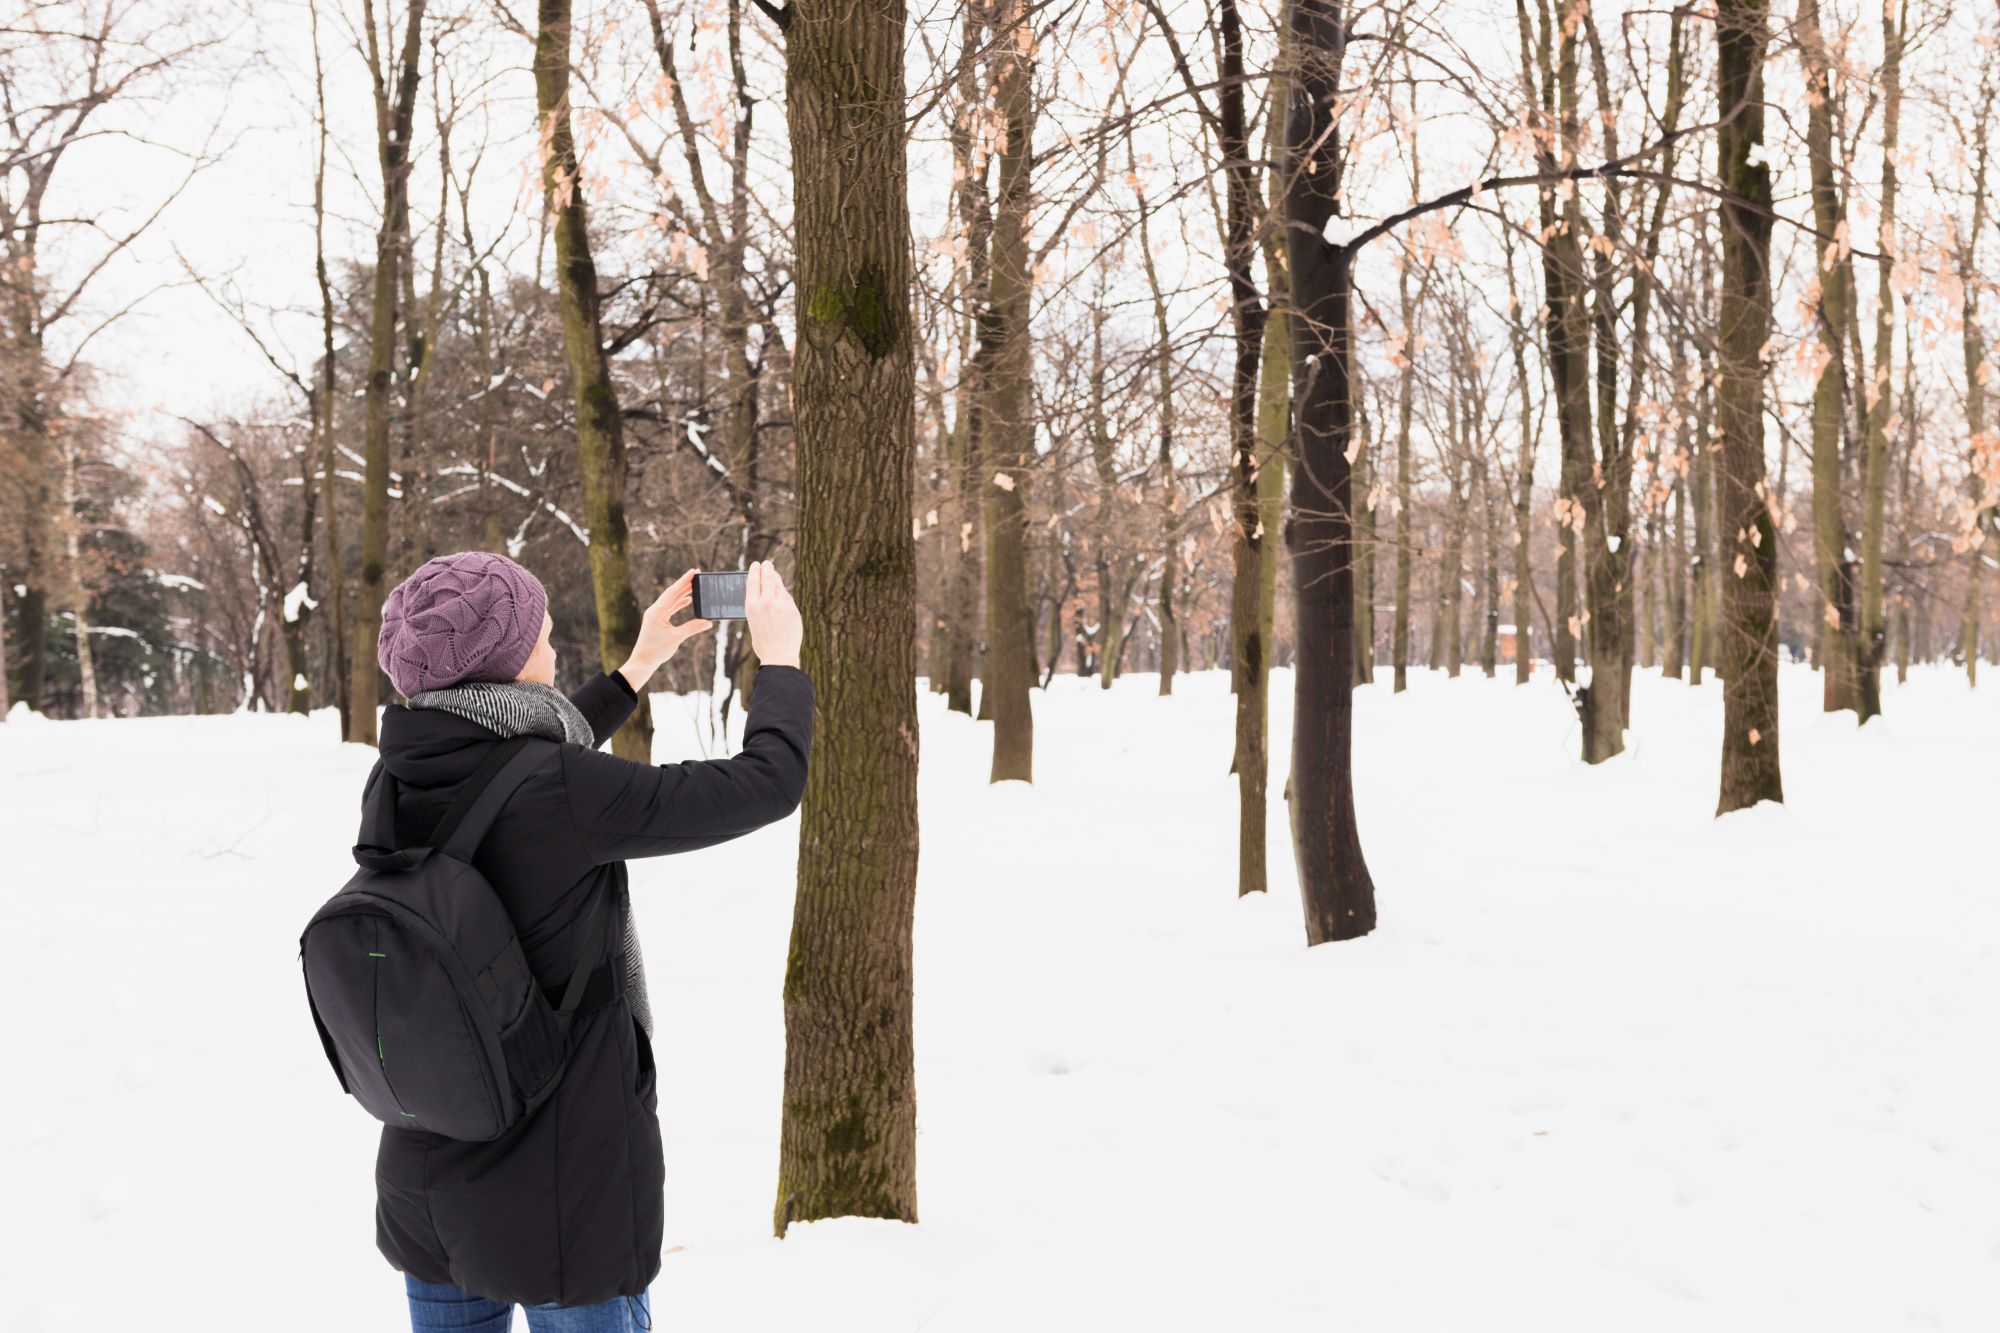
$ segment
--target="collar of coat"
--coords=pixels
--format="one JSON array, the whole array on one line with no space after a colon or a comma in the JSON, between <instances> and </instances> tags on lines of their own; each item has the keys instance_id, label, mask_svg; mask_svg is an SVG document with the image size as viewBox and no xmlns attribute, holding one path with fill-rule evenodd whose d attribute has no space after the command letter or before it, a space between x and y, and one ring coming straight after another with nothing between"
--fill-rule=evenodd
<instances>
[{"instance_id":1,"label":"collar of coat","mask_svg":"<svg viewBox=\"0 0 2000 1333\"><path fill-rule=\"evenodd\" d=\"M596 740L584 716L568 698L550 686L531 682L476 682L423 692L409 698L407 706L414 710L435 709L472 720L504 737L533 736L592 747Z\"/></svg>"}]
</instances>

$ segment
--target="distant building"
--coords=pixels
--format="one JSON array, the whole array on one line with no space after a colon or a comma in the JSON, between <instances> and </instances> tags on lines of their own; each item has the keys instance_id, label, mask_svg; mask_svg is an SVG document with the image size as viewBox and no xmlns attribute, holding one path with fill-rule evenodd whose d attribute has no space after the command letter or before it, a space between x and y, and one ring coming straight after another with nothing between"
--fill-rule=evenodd
<instances>
[{"instance_id":1,"label":"distant building","mask_svg":"<svg viewBox=\"0 0 2000 1333\"><path fill-rule=\"evenodd\" d=\"M1504 664L1512 664L1523 658L1533 662L1532 631L1528 629L1520 629L1510 623L1503 623L1496 626L1498 661Z\"/></svg>"}]
</instances>

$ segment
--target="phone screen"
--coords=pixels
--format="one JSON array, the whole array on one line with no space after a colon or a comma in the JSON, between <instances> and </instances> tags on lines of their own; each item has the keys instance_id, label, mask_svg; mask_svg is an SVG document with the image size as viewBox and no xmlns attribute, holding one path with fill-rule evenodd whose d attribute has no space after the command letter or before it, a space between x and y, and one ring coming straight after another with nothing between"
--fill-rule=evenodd
<instances>
[{"instance_id":1,"label":"phone screen","mask_svg":"<svg viewBox=\"0 0 2000 1333\"><path fill-rule=\"evenodd\" d=\"M697 573L694 582L692 611L695 617L710 620L745 617L745 600L747 589L747 571Z\"/></svg>"}]
</instances>

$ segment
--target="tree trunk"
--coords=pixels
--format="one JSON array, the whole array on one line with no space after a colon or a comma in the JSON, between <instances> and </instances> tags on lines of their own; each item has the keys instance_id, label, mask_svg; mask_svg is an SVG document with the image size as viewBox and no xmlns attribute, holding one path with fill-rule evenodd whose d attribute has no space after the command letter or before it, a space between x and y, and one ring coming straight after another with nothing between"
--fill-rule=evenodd
<instances>
[{"instance_id":1,"label":"tree trunk","mask_svg":"<svg viewBox=\"0 0 2000 1333\"><path fill-rule=\"evenodd\" d=\"M89 611L90 591L83 569L79 536L80 518L77 511L76 456L73 446L63 448L63 477L61 523L64 536L67 569L64 587L73 625L83 718L96 718L99 712L98 685L90 636L91 627Z\"/></svg>"},{"instance_id":2,"label":"tree trunk","mask_svg":"<svg viewBox=\"0 0 2000 1333\"><path fill-rule=\"evenodd\" d=\"M980 420L977 356L967 358L951 452L953 525L946 539L956 543L940 631L945 637L945 689L948 709L969 716L973 713L972 688L982 612L983 560L984 547L982 509L979 498L980 450L979 446Z\"/></svg>"},{"instance_id":3,"label":"tree trunk","mask_svg":"<svg viewBox=\"0 0 2000 1333\"><path fill-rule=\"evenodd\" d=\"M1856 710L1861 723L1881 714L1881 669L1887 649L1883 566L1889 462L1889 431L1894 398L1892 390L1895 293L1891 275L1899 242L1896 234L1898 178L1896 160L1900 147L1901 67L1908 6L1885 2L1883 9L1884 57L1881 69L1883 158L1880 206L1878 285L1872 385L1868 391L1863 486L1860 616Z\"/></svg>"},{"instance_id":4,"label":"tree trunk","mask_svg":"<svg viewBox=\"0 0 2000 1333\"><path fill-rule=\"evenodd\" d=\"M1656 508L1645 516L1646 536L1644 547L1633 555L1633 567L1638 573L1643 599L1637 628L1639 634L1638 665L1651 669L1660 661L1659 637L1660 633L1661 573L1659 555L1661 539L1661 515ZM1648 478L1657 478L1658 453L1655 449Z\"/></svg>"},{"instance_id":5,"label":"tree trunk","mask_svg":"<svg viewBox=\"0 0 2000 1333\"><path fill-rule=\"evenodd\" d=\"M23 642L21 678L21 698L33 711L43 711L46 682L47 607L45 590L35 583L23 583L16 616Z\"/></svg>"},{"instance_id":6,"label":"tree trunk","mask_svg":"<svg viewBox=\"0 0 2000 1333\"><path fill-rule=\"evenodd\" d=\"M401 266L407 261L408 236L404 231L410 164L408 155L420 69L425 0L410 0L392 100L380 57L372 0L364 0L363 11L375 98L378 152L383 185L383 200L371 294L369 370L364 390L364 503L360 595L355 609L350 712L346 737L351 742L375 744L381 677L376 654L386 585L389 530L389 436Z\"/></svg>"},{"instance_id":7,"label":"tree trunk","mask_svg":"<svg viewBox=\"0 0 2000 1333\"><path fill-rule=\"evenodd\" d=\"M27 476L21 489L28 509L22 520L24 565L17 617L22 641L21 696L31 710L44 711L47 688L48 591L56 576L53 542L51 478L53 468L41 388L43 351L39 335L31 333L20 350L22 379L15 408L16 437ZM31 268L18 279L25 287L35 276ZM31 311L26 321L31 327L39 326Z\"/></svg>"},{"instance_id":8,"label":"tree trunk","mask_svg":"<svg viewBox=\"0 0 2000 1333\"><path fill-rule=\"evenodd\" d=\"M793 158L798 306L793 388L799 495L799 599L808 617L804 663L817 684L817 738L801 818L797 895L785 983L786 1056L775 1228L781 1237L790 1222L842 1215L917 1220L911 935L918 854L915 665L915 554L911 522L915 435L905 121L882 109L905 107L905 10L900 0L792 0L785 32L787 107Z\"/></svg>"},{"instance_id":9,"label":"tree trunk","mask_svg":"<svg viewBox=\"0 0 2000 1333\"><path fill-rule=\"evenodd\" d=\"M1034 37L1028 0L999 0L994 19L997 110L1003 124L1004 143L999 156L998 200L992 240L991 295L983 341L992 354L985 380L983 493L987 526L987 654L983 675L995 725L990 781L1032 780L1033 732L1031 693L1034 672L1033 615L1027 580L1026 486L1033 459L1032 354L1028 324L1031 276L1026 230L1031 198L1032 138L1036 110L1032 78Z\"/></svg>"},{"instance_id":10,"label":"tree trunk","mask_svg":"<svg viewBox=\"0 0 2000 1333\"><path fill-rule=\"evenodd\" d=\"M1123 635L1125 595L1114 591L1119 582L1113 577L1111 564L1102 547L1110 540L1108 527L1101 526L1098 537L1099 547L1096 564L1099 599L1099 625L1097 666L1100 689L1109 692L1114 682L1124 647Z\"/></svg>"},{"instance_id":11,"label":"tree trunk","mask_svg":"<svg viewBox=\"0 0 2000 1333\"><path fill-rule=\"evenodd\" d=\"M1497 675L1499 606L1497 511L1484 449L1485 443L1476 441L1475 446L1479 451L1472 460L1481 517L1481 616L1479 630L1479 653L1482 672L1489 679Z\"/></svg>"},{"instance_id":12,"label":"tree trunk","mask_svg":"<svg viewBox=\"0 0 2000 1333\"><path fill-rule=\"evenodd\" d=\"M1922 415L1916 408L1915 356L1906 356L1904 361L1902 400L1911 409L1901 413L1902 429L1902 464L1898 486L1897 563L1906 570L1911 564L1910 520L1913 463L1917 447L1917 428ZM1899 685L1906 683L1914 643L1910 623L1911 588L1907 579L1894 595L1897 624L1896 679ZM1913 308L1905 304L1905 347L1916 347L1917 323ZM1935 640L1926 635L1923 654L1926 661L1935 656ZM1924 588L1921 593L1928 621L1929 589Z\"/></svg>"},{"instance_id":13,"label":"tree trunk","mask_svg":"<svg viewBox=\"0 0 2000 1333\"><path fill-rule=\"evenodd\" d=\"M1239 782L1239 896L1268 890L1267 821L1269 771L1268 694L1275 615L1276 541L1281 515L1289 419L1290 329L1284 309L1271 308L1260 328L1260 373L1255 410L1256 442L1246 489L1239 459L1232 501L1233 563L1230 660L1235 701L1233 771ZM1273 291L1278 289L1282 262L1267 251L1267 269Z\"/></svg>"},{"instance_id":14,"label":"tree trunk","mask_svg":"<svg viewBox=\"0 0 2000 1333\"><path fill-rule=\"evenodd\" d=\"M1766 0L1722 0L1718 15L1719 175L1727 194L1721 206L1722 269L1717 416L1722 444L1719 507L1723 545L1721 647L1724 660L1724 730L1718 814L1783 798L1779 759L1776 594L1777 531L1765 492L1762 359L1772 319L1769 260L1771 176L1762 159L1764 116L1763 67L1768 36Z\"/></svg>"},{"instance_id":15,"label":"tree trunk","mask_svg":"<svg viewBox=\"0 0 2000 1333\"><path fill-rule=\"evenodd\" d=\"M948 709L971 716L976 647L983 613L984 555L981 442L984 354L978 337L985 302L990 298L989 251L992 217L988 186L990 155L979 150L972 127L985 108L978 58L986 39L985 4L967 4L962 15L964 30L955 80L958 100L950 131L954 165L954 206L965 244L963 311L954 322L960 341L960 375L949 461L951 523L947 540L955 542L940 629L944 636L945 688Z\"/></svg>"},{"instance_id":16,"label":"tree trunk","mask_svg":"<svg viewBox=\"0 0 2000 1333\"><path fill-rule=\"evenodd\" d=\"M1100 279L1090 311L1091 341L1088 399L1089 446L1098 489L1094 559L1098 598L1097 664L1100 689L1109 692L1116 677L1124 648L1125 614L1130 594L1130 581L1114 578L1112 553L1119 496L1118 471L1106 408L1107 369L1103 333L1108 317L1103 284Z\"/></svg>"},{"instance_id":17,"label":"tree trunk","mask_svg":"<svg viewBox=\"0 0 2000 1333\"><path fill-rule=\"evenodd\" d=\"M1513 499L1514 521L1514 558L1512 611L1515 634L1515 684L1529 684L1532 674L1531 600L1534 594L1532 563L1532 510L1536 435L1526 351L1530 331L1516 320L1521 308L1517 292L1511 237L1507 241L1506 267L1510 320L1510 340L1519 404L1520 437Z\"/></svg>"},{"instance_id":18,"label":"tree trunk","mask_svg":"<svg viewBox=\"0 0 2000 1333\"><path fill-rule=\"evenodd\" d=\"M1713 479L1720 445L1714 436L1714 384L1708 347L1698 344L1695 395L1695 445L1691 473L1691 497L1694 510L1694 553L1691 563L1692 599L1689 683L1699 686L1705 670L1716 662L1716 579L1717 571ZM1700 310L1705 314L1716 308L1712 266L1705 225L1702 229Z\"/></svg>"},{"instance_id":19,"label":"tree trunk","mask_svg":"<svg viewBox=\"0 0 2000 1333\"><path fill-rule=\"evenodd\" d=\"M1980 276L1976 249L1988 216L1989 130L1995 95L1990 52L1974 132L1973 212L1971 223L1959 248L1959 276L1962 288L1962 343L1966 385L1967 436L1971 449L1968 464L1969 501L1972 513L1967 549L1966 590L1961 626L1961 651L1969 687L1977 687L1983 601L1982 582L1986 521L1994 499L1984 493L1979 468L1980 452L1991 445L1986 433L1986 346L1980 321Z\"/></svg>"},{"instance_id":20,"label":"tree trunk","mask_svg":"<svg viewBox=\"0 0 2000 1333\"><path fill-rule=\"evenodd\" d=\"M1561 452L1557 509L1559 536L1552 652L1559 680L1575 680L1576 638L1588 625L1578 597L1579 532L1588 528L1586 485L1592 472L1588 339L1582 303L1581 213L1574 186L1559 217L1556 186L1549 184L1538 190L1545 290L1547 350ZM1531 22L1525 4L1517 4L1523 78L1538 89L1540 132L1536 137L1538 169L1547 177L1574 163L1579 134L1577 100L1578 42L1575 20L1565 10L1559 53L1555 46L1554 21L1544 4L1539 29ZM1586 751L1593 739L1586 730Z\"/></svg>"},{"instance_id":21,"label":"tree trunk","mask_svg":"<svg viewBox=\"0 0 2000 1333\"><path fill-rule=\"evenodd\" d=\"M1602 212L1605 247L1593 246L1591 253L1598 440L1596 536L1590 542L1592 580L1595 591L1591 610L1593 670L1592 704L1598 724L1594 745L1586 735L1586 747L1604 758L1622 751L1630 716L1631 682L1637 648L1638 613L1631 498L1634 453L1651 357L1646 353L1653 279L1670 188L1662 183L1650 221L1634 239L1640 256L1631 276L1629 344L1632 348L1630 385L1622 427L1618 413L1620 328L1614 264L1624 262L1617 253L1625 248L1621 185L1615 178L1604 181ZM1664 135L1676 132L1683 93L1682 15L1676 11L1671 22L1666 105L1660 122ZM1601 107L1615 106L1604 42L1592 12L1580 10ZM1615 117L1604 117L1601 129L1606 156L1620 158ZM1669 137L1659 170L1672 176L1673 146Z\"/></svg>"},{"instance_id":22,"label":"tree trunk","mask_svg":"<svg viewBox=\"0 0 2000 1333\"><path fill-rule=\"evenodd\" d=\"M1440 559L1438 600L1440 639L1433 647L1433 659L1441 659L1449 679L1459 678L1464 660L1463 593L1465 553L1464 533L1470 507L1466 493L1465 454L1473 427L1467 400L1452 446L1453 452L1448 468L1447 508Z\"/></svg>"},{"instance_id":23,"label":"tree trunk","mask_svg":"<svg viewBox=\"0 0 2000 1333\"><path fill-rule=\"evenodd\" d=\"M1413 548L1413 476L1412 435L1414 400L1415 354L1420 293L1411 290L1407 263L1399 266L1398 283L1403 335L1397 405L1396 537L1395 594L1392 631L1393 694L1406 691L1410 655L1410 633Z\"/></svg>"},{"instance_id":24,"label":"tree trunk","mask_svg":"<svg viewBox=\"0 0 2000 1333\"><path fill-rule=\"evenodd\" d=\"M1259 705L1257 726L1267 728L1268 678L1272 665L1278 661L1280 645L1276 637L1276 598L1280 559L1280 543L1288 481L1290 422L1290 325L1282 309L1270 309L1266 318L1259 378L1257 497L1261 536L1257 562L1260 657L1255 679L1265 701ZM1270 291L1283 290L1287 283L1280 268L1270 282Z\"/></svg>"},{"instance_id":25,"label":"tree trunk","mask_svg":"<svg viewBox=\"0 0 2000 1333\"><path fill-rule=\"evenodd\" d=\"M1678 403L1675 418L1675 447L1676 469L1672 493L1672 540L1667 552L1665 599L1667 621L1663 673L1667 678L1682 679L1688 653L1688 593L1690 518L1686 472L1690 469L1698 444L1694 436L1692 407L1684 401L1688 379L1684 334L1678 326L1672 332L1670 378Z\"/></svg>"},{"instance_id":26,"label":"tree trunk","mask_svg":"<svg viewBox=\"0 0 2000 1333\"><path fill-rule=\"evenodd\" d=\"M1131 176L1137 195L1140 251L1152 298L1157 336L1158 449L1157 460L1161 475L1162 499L1160 527L1163 556L1159 601L1160 664L1158 694L1171 696L1177 661L1179 630L1173 593L1179 578L1179 523L1175 466L1172 451L1175 423L1172 389L1172 346L1169 313L1152 253L1149 220L1150 211L1134 164Z\"/></svg>"},{"instance_id":27,"label":"tree trunk","mask_svg":"<svg viewBox=\"0 0 2000 1333\"><path fill-rule=\"evenodd\" d=\"M1351 551L1351 481L1347 452L1351 428L1352 325L1349 251L1323 237L1340 191L1340 157L1335 118L1346 34L1339 0L1292 0L1289 28L1294 69L1288 70L1283 209L1296 326L1292 329L1296 454L1287 537L1292 559L1297 646L1291 787L1294 842L1308 946L1366 935L1376 924L1374 889L1359 843L1353 798L1352 755L1353 605Z\"/></svg>"},{"instance_id":28,"label":"tree trunk","mask_svg":"<svg viewBox=\"0 0 2000 1333\"><path fill-rule=\"evenodd\" d=\"M1269 440L1280 386L1260 375L1268 313L1254 283L1259 195L1257 164L1252 160L1245 109L1243 32L1237 0L1219 0L1215 13L1219 80L1214 125L1225 181L1223 258L1229 289L1232 341L1229 423L1231 454L1231 637L1235 716L1233 764L1239 787L1239 895L1267 890L1268 713L1267 693L1272 627L1264 612L1264 588L1275 554L1266 517L1274 467L1281 471ZM1273 279L1282 263L1267 247L1266 260Z\"/></svg>"},{"instance_id":29,"label":"tree trunk","mask_svg":"<svg viewBox=\"0 0 2000 1333\"><path fill-rule=\"evenodd\" d=\"M315 248L314 273L320 299L321 359L311 397L314 443L301 467L309 473L316 459L321 472L319 485L324 506L325 561L330 627L326 642L331 646L331 674L341 736L349 736L352 716L351 636L340 533L336 470L338 457L334 434L337 363L335 343L335 304L326 253L326 176L330 135L318 25L318 5L308 5L315 76L315 113L317 137L314 166L313 203ZM306 523L306 543L311 546L311 522Z\"/></svg>"},{"instance_id":30,"label":"tree trunk","mask_svg":"<svg viewBox=\"0 0 2000 1333\"><path fill-rule=\"evenodd\" d=\"M614 670L636 640L641 616L629 578L625 508L627 480L622 421L605 351L596 271L588 237L580 169L572 134L569 95L571 28L569 0L540 0L535 55L537 107L544 147L542 183L553 234L564 352L573 394L601 663L605 671ZM652 726L649 702L645 697L613 739L613 753L638 762L651 762Z\"/></svg>"},{"instance_id":31,"label":"tree trunk","mask_svg":"<svg viewBox=\"0 0 2000 1333\"><path fill-rule=\"evenodd\" d=\"M1354 597L1355 643L1354 680L1357 685L1373 683L1374 654L1375 512L1371 499L1374 479L1372 420L1363 413L1357 413L1357 437L1352 485L1355 497L1355 590Z\"/></svg>"},{"instance_id":32,"label":"tree trunk","mask_svg":"<svg viewBox=\"0 0 2000 1333\"><path fill-rule=\"evenodd\" d=\"M1825 712L1858 709L1859 630L1842 483L1847 399L1845 333L1854 296L1844 205L1836 177L1833 91L1829 59L1821 29L1818 0L1801 0L1797 22L1807 87L1808 121L1807 141L1815 228L1822 237L1842 237L1838 241L1814 240L1820 259L1814 321L1824 362L1816 381L1812 413L1814 556L1820 611L1815 621Z\"/></svg>"}]
</instances>

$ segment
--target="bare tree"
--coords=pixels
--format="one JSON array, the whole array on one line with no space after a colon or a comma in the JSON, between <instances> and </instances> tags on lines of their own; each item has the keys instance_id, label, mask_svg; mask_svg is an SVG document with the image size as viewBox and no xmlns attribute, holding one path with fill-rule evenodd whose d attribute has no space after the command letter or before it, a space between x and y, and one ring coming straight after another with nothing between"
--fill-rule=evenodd
<instances>
[{"instance_id":1,"label":"bare tree","mask_svg":"<svg viewBox=\"0 0 2000 1333\"><path fill-rule=\"evenodd\" d=\"M1291 552L1298 643L1291 789L1293 834L1309 945L1364 936L1375 927L1374 886L1362 854L1353 802L1352 757L1353 622L1350 467L1347 452L1352 424L1351 249L1327 240L1342 181L1341 141L1335 115L1347 34L1339 0L1293 0L1289 29L1288 108L1282 197L1291 284L1295 442L1287 542Z\"/></svg>"},{"instance_id":2,"label":"bare tree","mask_svg":"<svg viewBox=\"0 0 2000 1333\"><path fill-rule=\"evenodd\" d=\"M1765 53L1769 38L1766 0L1723 0L1718 13L1719 76L1718 172L1726 192L1720 208L1722 262L1717 423L1722 443L1718 508L1726 567L1720 573L1722 609L1720 632L1724 681L1724 730L1718 814L1783 798L1779 760L1776 597L1777 531L1765 482L1763 358L1771 320L1771 170L1763 158Z\"/></svg>"},{"instance_id":3,"label":"bare tree","mask_svg":"<svg viewBox=\"0 0 2000 1333\"><path fill-rule=\"evenodd\" d=\"M351 695L347 740L375 744L381 673L376 660L381 614L386 592L389 536L390 440L402 266L409 260L408 201L411 138L419 82L425 0L408 0L399 52L391 61L384 36L394 36L386 6L379 27L374 0L363 0L362 50L369 71L375 110L376 148L382 183L382 207L377 233L369 322L370 354L364 389L364 515L359 597L355 610Z\"/></svg>"},{"instance_id":4,"label":"bare tree","mask_svg":"<svg viewBox=\"0 0 2000 1333\"><path fill-rule=\"evenodd\" d=\"M50 0L32 5L0 29L0 288L0 444L7 454L4 472L20 533L18 620L22 634L20 698L40 709L48 676L48 632L52 601L72 614L85 693L94 696L87 626L89 590L79 574L73 537L74 449L62 441L62 418L92 342L152 294L146 291L105 312L93 299L108 268L159 221L193 176L214 160L208 144L185 156L188 164L180 179L131 218L50 215L49 193L83 145L106 136L137 137L134 127L113 122L121 110L144 118L154 100L171 94L176 74L214 41L198 21L182 16L159 16L138 6ZM62 258L59 275L49 262L53 251Z\"/></svg>"},{"instance_id":5,"label":"bare tree","mask_svg":"<svg viewBox=\"0 0 2000 1333\"><path fill-rule=\"evenodd\" d=\"M564 352L574 398L579 464L585 491L591 573L596 603L599 651L605 671L613 670L635 640L641 618L631 584L627 557L626 460L622 419L606 353L598 279L586 223L583 183L572 131L569 98L571 21L569 0L540 0L535 50L536 105L541 127L543 192L552 223ZM613 738L614 753L642 762L651 762L652 734L650 706L642 704Z\"/></svg>"},{"instance_id":6,"label":"bare tree","mask_svg":"<svg viewBox=\"0 0 2000 1333\"><path fill-rule=\"evenodd\" d=\"M1036 11L1024 0L996 0L993 23L993 58L997 113L1003 125L990 265L990 297L982 313L981 345L987 359L979 383L983 395L982 470L991 473L981 487L987 543L986 562L988 648L983 676L995 727L990 781L1032 780L1033 726L1030 692L1034 672L1033 617L1028 588L1026 490L1034 457L1031 379L1034 368L1028 322L1033 271L1027 238L1036 107L1033 79Z\"/></svg>"}]
</instances>

